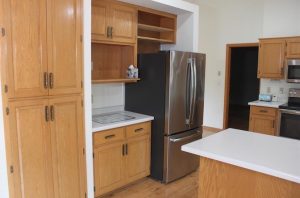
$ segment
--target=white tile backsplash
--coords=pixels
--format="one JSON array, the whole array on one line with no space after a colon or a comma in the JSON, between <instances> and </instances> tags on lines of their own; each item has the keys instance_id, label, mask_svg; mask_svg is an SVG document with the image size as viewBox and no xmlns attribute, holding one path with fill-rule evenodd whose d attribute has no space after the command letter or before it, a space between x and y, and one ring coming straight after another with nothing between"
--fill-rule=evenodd
<instances>
[{"instance_id":1,"label":"white tile backsplash","mask_svg":"<svg viewBox=\"0 0 300 198\"><path fill-rule=\"evenodd\" d=\"M265 79L261 79L260 84L260 93L265 94L272 94L273 96L273 101L276 101L285 102L288 100L288 96L289 88L300 88L300 84L290 83L288 83L284 80L275 80Z\"/></svg>"},{"instance_id":2,"label":"white tile backsplash","mask_svg":"<svg viewBox=\"0 0 300 198\"><path fill-rule=\"evenodd\" d=\"M123 83L114 83L112 84L96 84L92 85L92 108L95 109L105 109L118 106L118 108L123 107L124 110L125 92L125 88Z\"/></svg>"}]
</instances>

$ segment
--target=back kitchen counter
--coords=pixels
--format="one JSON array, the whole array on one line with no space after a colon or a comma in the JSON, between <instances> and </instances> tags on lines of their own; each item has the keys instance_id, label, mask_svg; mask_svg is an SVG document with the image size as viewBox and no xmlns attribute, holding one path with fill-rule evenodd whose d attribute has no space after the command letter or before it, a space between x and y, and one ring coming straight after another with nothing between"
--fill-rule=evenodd
<instances>
[{"instance_id":1,"label":"back kitchen counter","mask_svg":"<svg viewBox=\"0 0 300 198\"><path fill-rule=\"evenodd\" d=\"M242 197L247 198L260 197L278 197L293 198L300 197L300 141L298 140L266 135L233 129L227 129L227 130L197 141L182 146L183 151L200 156L200 178L199 197Z\"/></svg>"}]
</instances>

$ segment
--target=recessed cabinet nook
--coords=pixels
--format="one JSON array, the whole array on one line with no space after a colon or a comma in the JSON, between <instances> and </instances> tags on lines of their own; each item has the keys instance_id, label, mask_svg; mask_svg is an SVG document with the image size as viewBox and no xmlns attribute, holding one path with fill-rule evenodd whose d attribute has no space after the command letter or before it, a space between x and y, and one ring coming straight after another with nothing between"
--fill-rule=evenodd
<instances>
[{"instance_id":1,"label":"recessed cabinet nook","mask_svg":"<svg viewBox=\"0 0 300 198\"><path fill-rule=\"evenodd\" d=\"M83 129L82 78L83 65L82 60L82 0L26 0L19 2L12 0L1 1L4 11L1 15L5 29L1 38L1 77L4 88L3 93L4 107L6 111L4 117L6 138L8 157L10 196L16 198L60 198L64 197L81 198L85 197L86 191L85 154L85 141ZM73 11L66 15L65 10Z\"/></svg>"},{"instance_id":2,"label":"recessed cabinet nook","mask_svg":"<svg viewBox=\"0 0 300 198\"><path fill-rule=\"evenodd\" d=\"M160 45L163 44L176 42L176 25L177 21L175 15L170 14L128 4L112 0L92 0L92 83L107 83L122 82L126 83L133 82L137 82L139 78L129 79L126 72L130 65L138 66L137 63L137 52L156 52L160 50Z\"/></svg>"},{"instance_id":3,"label":"recessed cabinet nook","mask_svg":"<svg viewBox=\"0 0 300 198\"><path fill-rule=\"evenodd\" d=\"M283 37L281 38L264 38L259 40L259 53L258 74L258 78L279 79L285 79L285 67L287 59L296 58L300 58L300 37Z\"/></svg>"}]
</instances>

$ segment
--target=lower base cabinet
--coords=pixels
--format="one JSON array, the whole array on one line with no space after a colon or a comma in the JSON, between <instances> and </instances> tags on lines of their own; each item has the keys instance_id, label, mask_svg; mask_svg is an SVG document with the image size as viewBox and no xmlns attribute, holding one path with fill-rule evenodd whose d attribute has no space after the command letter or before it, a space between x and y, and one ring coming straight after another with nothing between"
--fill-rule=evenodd
<instances>
[{"instance_id":1,"label":"lower base cabinet","mask_svg":"<svg viewBox=\"0 0 300 198\"><path fill-rule=\"evenodd\" d=\"M98 197L149 175L150 173L150 139L151 123L149 122L129 126L95 133L93 138L94 150L94 173L95 193L95 197Z\"/></svg>"},{"instance_id":2,"label":"lower base cabinet","mask_svg":"<svg viewBox=\"0 0 300 198\"><path fill-rule=\"evenodd\" d=\"M81 96L68 96L64 97L46 98L42 99L20 100L9 102L9 107L10 111L9 118L9 130L12 148L13 163L10 168L10 172L13 178L14 188L12 197L19 198L81 198L85 196L86 183L85 174L84 138L81 100Z\"/></svg>"},{"instance_id":3,"label":"lower base cabinet","mask_svg":"<svg viewBox=\"0 0 300 198\"><path fill-rule=\"evenodd\" d=\"M261 133L269 135L276 135L277 129L277 109L273 108L265 107L251 106L250 109L250 116L249 127L249 131Z\"/></svg>"}]
</instances>

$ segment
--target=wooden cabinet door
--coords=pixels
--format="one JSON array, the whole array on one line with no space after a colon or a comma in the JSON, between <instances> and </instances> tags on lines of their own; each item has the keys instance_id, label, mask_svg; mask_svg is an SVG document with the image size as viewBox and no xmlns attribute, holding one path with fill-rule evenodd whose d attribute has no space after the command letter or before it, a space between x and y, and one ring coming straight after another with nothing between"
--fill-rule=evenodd
<instances>
[{"instance_id":1,"label":"wooden cabinet door","mask_svg":"<svg viewBox=\"0 0 300 198\"><path fill-rule=\"evenodd\" d=\"M137 21L137 13L136 9L132 8L131 7L118 4L111 4L110 15L110 25L112 28L112 41L126 43L136 43Z\"/></svg>"},{"instance_id":2,"label":"wooden cabinet door","mask_svg":"<svg viewBox=\"0 0 300 198\"><path fill-rule=\"evenodd\" d=\"M11 146L12 146L13 163L14 172L13 172L15 195L14 197L23 198L53 198L54 196L53 192L52 171L51 148L51 135L49 132L49 125L45 118L45 108L48 104L48 100L44 99L32 100L13 102L9 102L10 113L9 117Z\"/></svg>"},{"instance_id":3,"label":"wooden cabinet door","mask_svg":"<svg viewBox=\"0 0 300 198\"><path fill-rule=\"evenodd\" d=\"M8 94L10 98L21 97L43 96L48 95L48 90L44 86L44 72L47 72L46 34L46 0L25 0L21 3L17 0L4 0L4 14L6 27L7 45L5 49L8 62L6 67L7 73Z\"/></svg>"},{"instance_id":4,"label":"wooden cabinet door","mask_svg":"<svg viewBox=\"0 0 300 198\"><path fill-rule=\"evenodd\" d=\"M253 132L263 133L264 134L271 135L275 135L276 129L276 121L274 117L252 114L250 117L250 123L249 130Z\"/></svg>"},{"instance_id":5,"label":"wooden cabinet door","mask_svg":"<svg viewBox=\"0 0 300 198\"><path fill-rule=\"evenodd\" d=\"M48 16L47 20L48 24L48 55L49 65L48 69L50 74L49 78L52 78L52 87L49 92L50 95L68 94L73 93L81 93L82 69L82 45L81 41L82 31L82 0L52 0L48 2Z\"/></svg>"},{"instance_id":6,"label":"wooden cabinet door","mask_svg":"<svg viewBox=\"0 0 300 198\"><path fill-rule=\"evenodd\" d=\"M116 143L111 143L94 149L94 176L95 192L95 196L99 196L103 194L113 190L120 187L125 184L125 169L124 171L125 163L125 154L123 149L124 141Z\"/></svg>"},{"instance_id":7,"label":"wooden cabinet door","mask_svg":"<svg viewBox=\"0 0 300 198\"><path fill-rule=\"evenodd\" d=\"M150 173L150 137L151 136L148 135L137 138L132 138L128 139L126 155L126 177L127 183L131 182L144 177L148 176Z\"/></svg>"},{"instance_id":8,"label":"wooden cabinet door","mask_svg":"<svg viewBox=\"0 0 300 198\"><path fill-rule=\"evenodd\" d=\"M109 14L109 3L104 1L94 1L96 0L92 1L92 40L110 40L108 37L107 30L108 32Z\"/></svg>"},{"instance_id":9,"label":"wooden cabinet door","mask_svg":"<svg viewBox=\"0 0 300 198\"><path fill-rule=\"evenodd\" d=\"M300 38L294 38L292 39L288 39L286 40L287 44L287 58L300 58Z\"/></svg>"},{"instance_id":10,"label":"wooden cabinet door","mask_svg":"<svg viewBox=\"0 0 300 198\"><path fill-rule=\"evenodd\" d=\"M82 115L81 96L69 96L67 97L57 97L49 100L50 110L50 127L53 164L54 186L55 197L60 198L81 198L85 196L85 160L83 151L84 147L83 119Z\"/></svg>"},{"instance_id":11,"label":"wooden cabinet door","mask_svg":"<svg viewBox=\"0 0 300 198\"><path fill-rule=\"evenodd\" d=\"M264 40L260 41L259 56L258 77L261 78L269 78L280 79L284 77L284 72L285 50L285 40L281 39L271 39L269 40Z\"/></svg>"}]
</instances>

